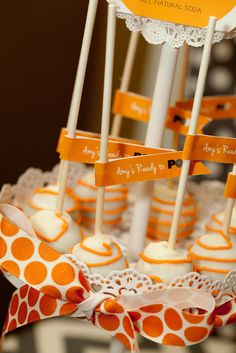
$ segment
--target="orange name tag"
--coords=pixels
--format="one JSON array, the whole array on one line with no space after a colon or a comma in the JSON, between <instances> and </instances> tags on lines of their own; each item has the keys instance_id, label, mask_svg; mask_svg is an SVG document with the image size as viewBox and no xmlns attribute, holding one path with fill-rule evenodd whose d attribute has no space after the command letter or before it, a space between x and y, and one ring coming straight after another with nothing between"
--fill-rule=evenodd
<instances>
[{"instance_id":1,"label":"orange name tag","mask_svg":"<svg viewBox=\"0 0 236 353\"><path fill-rule=\"evenodd\" d=\"M201 108L201 114L205 114L215 120L228 119L232 119L236 118L236 96L215 96L213 97L204 97L202 101ZM193 105L193 100L186 100L188 101L183 101L177 102L177 106L181 108L191 110Z\"/></svg>"},{"instance_id":2,"label":"orange name tag","mask_svg":"<svg viewBox=\"0 0 236 353\"><path fill-rule=\"evenodd\" d=\"M95 166L96 186L105 186L122 184L153 180L165 178L172 178L179 177L180 175L183 162L182 157L182 152L173 151L173 152L151 155L141 156L136 157L124 158L118 160L114 160L104 163L97 162ZM210 173L209 169L200 162L194 162L189 175L197 175L208 174Z\"/></svg>"},{"instance_id":3,"label":"orange name tag","mask_svg":"<svg viewBox=\"0 0 236 353\"><path fill-rule=\"evenodd\" d=\"M64 136L60 144L60 159L81 163L85 163L92 164L99 160L100 152L100 139L82 137L78 137L73 139L68 137L69 136ZM115 159L124 157L128 157L138 155L148 154L165 153L171 150L165 149L156 149L150 148L140 145L125 143L126 142L109 141L108 148L108 159Z\"/></svg>"},{"instance_id":4,"label":"orange name tag","mask_svg":"<svg viewBox=\"0 0 236 353\"><path fill-rule=\"evenodd\" d=\"M119 114L126 117L139 121L146 122L148 122L150 114L150 111L152 103L151 99L146 97L129 92L122 92L118 90L116 92L113 107L113 113L115 114Z\"/></svg>"},{"instance_id":5,"label":"orange name tag","mask_svg":"<svg viewBox=\"0 0 236 353\"><path fill-rule=\"evenodd\" d=\"M231 198L236 199L236 175L235 175L231 173L228 176L228 177L225 188L224 196L227 198Z\"/></svg>"},{"instance_id":6,"label":"orange name tag","mask_svg":"<svg viewBox=\"0 0 236 353\"><path fill-rule=\"evenodd\" d=\"M236 139L232 138L219 137L204 135L195 135L197 136L187 135L186 139L183 156L184 159L189 160L202 160L222 163L231 164L236 163Z\"/></svg>"}]
</instances>

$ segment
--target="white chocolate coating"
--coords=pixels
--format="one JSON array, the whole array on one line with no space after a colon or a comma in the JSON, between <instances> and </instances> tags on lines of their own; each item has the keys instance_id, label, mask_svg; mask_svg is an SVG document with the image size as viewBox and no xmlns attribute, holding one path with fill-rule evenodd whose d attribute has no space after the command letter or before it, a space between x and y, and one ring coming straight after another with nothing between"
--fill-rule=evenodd
<instances>
[{"instance_id":1,"label":"white chocolate coating","mask_svg":"<svg viewBox=\"0 0 236 353\"><path fill-rule=\"evenodd\" d=\"M223 211L219 212L219 213L212 215L210 222L206 225L206 231L210 233L214 233L219 232L221 231L223 227L224 217L225 212ZM233 235L232 240L231 238L232 241L236 241L236 232L236 207L234 207L232 215L230 228L229 230L229 234Z\"/></svg>"},{"instance_id":2,"label":"white chocolate coating","mask_svg":"<svg viewBox=\"0 0 236 353\"><path fill-rule=\"evenodd\" d=\"M37 236L43 241L56 250L61 253L68 253L70 248L80 241L82 237L80 229L78 226L65 211L60 217L54 211L48 210L39 211L30 217L30 220Z\"/></svg>"},{"instance_id":3,"label":"white chocolate coating","mask_svg":"<svg viewBox=\"0 0 236 353\"><path fill-rule=\"evenodd\" d=\"M111 240L110 236L104 235L99 235L95 236L92 236L85 239L80 243L74 246L72 250L72 254L78 258L79 260L83 262L89 267L91 274L95 274L98 273L102 275L106 276L113 271L119 271L127 268L127 261L123 256L121 250L117 244Z\"/></svg>"},{"instance_id":4,"label":"white chocolate coating","mask_svg":"<svg viewBox=\"0 0 236 353\"><path fill-rule=\"evenodd\" d=\"M168 184L161 182L163 183L156 183L150 214L148 232L148 236L155 239L168 239L175 206L175 202L177 194L177 187L170 188ZM180 221L179 232L179 237L183 237L188 236L193 232L197 218L197 209L193 199L190 194L186 193L182 209L182 213Z\"/></svg>"},{"instance_id":5,"label":"white chocolate coating","mask_svg":"<svg viewBox=\"0 0 236 353\"><path fill-rule=\"evenodd\" d=\"M76 186L75 191L78 196L79 202L79 208L84 222L89 224L94 223L95 217L96 208L97 188L95 185L95 179L94 170L90 169L82 179L78 181ZM106 187L104 210L104 224L116 224L120 222L122 217L123 213L127 207L127 194L128 190L127 187L121 185L115 186Z\"/></svg>"},{"instance_id":6,"label":"white chocolate coating","mask_svg":"<svg viewBox=\"0 0 236 353\"><path fill-rule=\"evenodd\" d=\"M228 273L232 270L236 269L236 244L233 242L227 242L223 236L219 232L214 234L205 234L198 238L194 244L190 249L190 255L193 259L195 268L198 272L208 277L213 280L223 280Z\"/></svg>"},{"instance_id":7,"label":"white chocolate coating","mask_svg":"<svg viewBox=\"0 0 236 353\"><path fill-rule=\"evenodd\" d=\"M136 266L136 270L151 277L154 281L158 281L168 283L175 278L183 275L193 271L193 266L191 260L184 254L178 251L169 249L168 247L168 243L163 241L163 242L154 243L150 243L144 250L144 251L140 256L140 258Z\"/></svg>"},{"instance_id":8,"label":"white chocolate coating","mask_svg":"<svg viewBox=\"0 0 236 353\"><path fill-rule=\"evenodd\" d=\"M26 215L29 217L38 211L46 209L52 210L56 209L57 198L58 194L58 185L48 185L47 187L43 188L36 189L30 197L26 204L24 205L23 209ZM74 220L77 220L78 216L78 209L79 205L78 203L78 199L73 192L69 189L67 189L64 202L64 208L65 212L69 213Z\"/></svg>"}]
</instances>

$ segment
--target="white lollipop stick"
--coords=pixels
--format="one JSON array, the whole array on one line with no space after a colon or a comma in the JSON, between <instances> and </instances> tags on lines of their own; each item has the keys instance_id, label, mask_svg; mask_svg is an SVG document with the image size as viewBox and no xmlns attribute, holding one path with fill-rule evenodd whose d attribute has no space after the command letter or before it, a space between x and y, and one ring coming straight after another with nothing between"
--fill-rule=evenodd
<instances>
[{"instance_id":1,"label":"white lollipop stick","mask_svg":"<svg viewBox=\"0 0 236 353\"><path fill-rule=\"evenodd\" d=\"M74 138L76 133L76 129L77 125L79 112L81 104L82 95L84 84L89 54L94 26L98 4L98 0L90 0L88 9L86 22L79 63L76 76L72 98L68 120L67 126L68 132L68 137ZM58 180L58 186L59 186L57 203L56 210L57 214L61 214L63 210L64 201L68 178L69 168L70 164L69 161L64 161L62 160L60 164L60 168Z\"/></svg>"},{"instance_id":2,"label":"white lollipop stick","mask_svg":"<svg viewBox=\"0 0 236 353\"><path fill-rule=\"evenodd\" d=\"M186 44L185 44L183 48L182 49L181 63L180 74L180 78L179 85L178 89L177 100L184 100L185 98L186 85L188 74L189 67L190 51L190 46Z\"/></svg>"},{"instance_id":3,"label":"white lollipop stick","mask_svg":"<svg viewBox=\"0 0 236 353\"><path fill-rule=\"evenodd\" d=\"M206 41L203 52L197 85L195 95L192 111L191 119L188 133L191 135L195 135L197 131L198 118L200 113L201 106L207 75L210 59L216 23L216 17L210 17L209 20ZM169 249L174 249L175 248L182 209L185 191L189 172L191 163L192 162L184 159L177 193L176 203L172 223L170 231L169 242Z\"/></svg>"},{"instance_id":4,"label":"white lollipop stick","mask_svg":"<svg viewBox=\"0 0 236 353\"><path fill-rule=\"evenodd\" d=\"M131 32L131 33L127 54L124 69L121 81L120 91L125 92L129 89L129 88L134 61L137 49L138 42L139 36L139 32ZM122 117L120 114L116 114L114 117L113 123L111 131L111 135L116 137L120 136L121 127L122 121Z\"/></svg>"},{"instance_id":5,"label":"white lollipop stick","mask_svg":"<svg viewBox=\"0 0 236 353\"><path fill-rule=\"evenodd\" d=\"M181 62L179 80L178 84L177 101L181 101L185 99L186 84L188 75L189 64L190 54L190 48L191 47L186 44L182 47L182 52L179 59ZM173 133L172 146L173 149L178 150L179 146L179 140L180 136L179 133L174 131ZM170 189L174 188L175 183L173 179L169 179L168 185Z\"/></svg>"},{"instance_id":6,"label":"white lollipop stick","mask_svg":"<svg viewBox=\"0 0 236 353\"><path fill-rule=\"evenodd\" d=\"M235 203L235 199L229 198L227 201L227 203L224 216L223 229L224 233L229 236L229 232L232 216ZM232 174L236 175L236 164L234 164Z\"/></svg>"},{"instance_id":7,"label":"white lollipop stick","mask_svg":"<svg viewBox=\"0 0 236 353\"><path fill-rule=\"evenodd\" d=\"M147 132L145 143L146 146L151 147L161 147L166 123L166 118L169 106L177 60L178 56L178 49L173 49L165 43L162 48L159 66L156 81L153 100ZM139 254L142 250L145 242L147 225L148 221L154 185L154 182L146 182L144 183L140 183L137 188L137 195L133 213L129 240L128 245L128 256L132 259L137 259Z\"/></svg>"},{"instance_id":8,"label":"white lollipop stick","mask_svg":"<svg viewBox=\"0 0 236 353\"><path fill-rule=\"evenodd\" d=\"M106 50L105 66L104 83L103 97L102 120L101 133L100 156L100 162L104 163L107 162L108 145L110 122L111 103L112 95L112 83L113 77L114 55L115 44L116 28L116 4L109 4L108 7L107 33ZM97 200L96 208L95 229L95 235L102 234L102 230L104 207L105 191L105 187L98 187Z\"/></svg>"}]
</instances>

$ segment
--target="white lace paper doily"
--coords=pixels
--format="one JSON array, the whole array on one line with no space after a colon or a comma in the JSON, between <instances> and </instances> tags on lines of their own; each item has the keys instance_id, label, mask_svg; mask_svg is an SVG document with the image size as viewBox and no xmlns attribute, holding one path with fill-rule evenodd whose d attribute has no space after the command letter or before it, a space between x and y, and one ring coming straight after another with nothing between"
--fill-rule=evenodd
<instances>
[{"instance_id":1,"label":"white lace paper doily","mask_svg":"<svg viewBox=\"0 0 236 353\"><path fill-rule=\"evenodd\" d=\"M159 45L165 43L174 48L178 48L182 47L185 43L191 46L196 47L202 47L205 43L207 30L205 29L198 28L176 24L148 18L136 16L128 14L118 13L118 18L125 20L128 29L133 32L141 32L146 41L151 44ZM236 34L232 31L231 33L227 35L222 32L215 32L214 37L214 43L217 43L221 41L225 38L230 38Z\"/></svg>"},{"instance_id":2,"label":"white lace paper doily","mask_svg":"<svg viewBox=\"0 0 236 353\"><path fill-rule=\"evenodd\" d=\"M117 17L124 20L128 29L133 32L141 32L143 36L148 43L157 45L165 43L174 48L178 48L182 47L185 43L191 46L196 47L200 47L205 44L207 29L205 28L199 28L177 24L173 23L150 18L142 17L127 13L119 12L119 3L115 0L107 0L108 3L113 3L117 5ZM236 35L235 30L232 30L228 33L221 32L217 30L214 35L214 43L218 43L224 39L231 39Z\"/></svg>"},{"instance_id":3,"label":"white lace paper doily","mask_svg":"<svg viewBox=\"0 0 236 353\"><path fill-rule=\"evenodd\" d=\"M169 284L161 283L153 283L149 277L140 273L133 269L127 269L120 271L116 271L112 272L106 277L99 274L95 274L91 275L87 266L72 255L66 255L73 263L78 265L82 270L86 278L89 282L94 291L103 294L110 294L115 297L121 295L130 295L139 294L155 290L160 290L169 287L190 287L196 289L201 289L212 295L215 299L217 305L221 305L236 297L236 270L228 274L223 281L217 281L213 282L205 276L193 272L174 279Z\"/></svg>"}]
</instances>

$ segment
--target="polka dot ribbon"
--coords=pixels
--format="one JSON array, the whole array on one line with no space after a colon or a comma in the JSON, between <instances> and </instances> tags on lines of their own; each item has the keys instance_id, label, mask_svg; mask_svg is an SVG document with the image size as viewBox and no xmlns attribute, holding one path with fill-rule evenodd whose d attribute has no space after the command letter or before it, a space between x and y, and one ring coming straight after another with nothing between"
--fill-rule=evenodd
<instances>
[{"instance_id":1,"label":"polka dot ribbon","mask_svg":"<svg viewBox=\"0 0 236 353\"><path fill-rule=\"evenodd\" d=\"M208 337L216 326L222 326L236 321L236 300L233 299L216 308L214 297L202 290L190 288L167 288L142 294L119 296L115 298L108 295L93 293L79 266L65 256L58 253L35 237L27 219L22 212L11 206L0 206L0 268L25 282L24 286L15 291L10 302L8 316L3 329L3 335L19 327L41 320L59 316L68 316L78 318L84 318L94 325L116 337L130 352L138 352L138 346L136 338L136 332L150 340L162 344L176 346L187 346L201 342Z\"/></svg>"}]
</instances>

